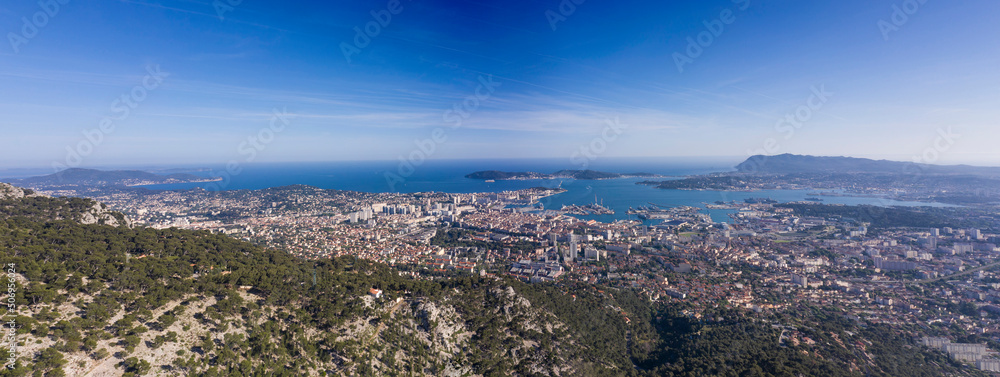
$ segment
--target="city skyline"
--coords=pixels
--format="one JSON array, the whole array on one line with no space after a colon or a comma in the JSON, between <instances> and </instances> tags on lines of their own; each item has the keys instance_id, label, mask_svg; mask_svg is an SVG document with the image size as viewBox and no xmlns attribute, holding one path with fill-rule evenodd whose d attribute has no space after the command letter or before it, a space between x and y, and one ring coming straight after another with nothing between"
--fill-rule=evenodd
<instances>
[{"instance_id":1,"label":"city skyline","mask_svg":"<svg viewBox=\"0 0 1000 377\"><path fill-rule=\"evenodd\" d=\"M0 168L30 168L197 164L361 160L395 160L419 151L429 159L512 158L634 157L733 156L786 153L867 157L946 164L1000 164L992 150L1000 75L994 68L1000 57L990 38L998 31L989 18L1000 6L983 0L958 4L928 1L843 2L835 4L800 4L792 2L718 1L696 5L557 1L508 3L383 1L360 4L284 4L280 6L234 1L158 3L133 1L86 5L58 0L0 6L0 25L8 43L0 49L4 137Z\"/></svg>"}]
</instances>

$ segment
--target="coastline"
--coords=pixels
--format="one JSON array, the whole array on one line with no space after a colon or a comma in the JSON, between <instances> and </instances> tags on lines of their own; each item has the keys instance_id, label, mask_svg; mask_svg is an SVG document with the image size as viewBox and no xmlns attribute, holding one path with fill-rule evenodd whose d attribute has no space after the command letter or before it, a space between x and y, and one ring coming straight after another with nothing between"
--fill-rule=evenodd
<instances>
[{"instance_id":1,"label":"coastline","mask_svg":"<svg viewBox=\"0 0 1000 377\"><path fill-rule=\"evenodd\" d=\"M202 183L206 183L223 181L225 179L221 177L214 177L200 180L180 181L156 182L148 182L128 184L124 184L125 187L136 187L157 185L166 184L181 184Z\"/></svg>"}]
</instances>

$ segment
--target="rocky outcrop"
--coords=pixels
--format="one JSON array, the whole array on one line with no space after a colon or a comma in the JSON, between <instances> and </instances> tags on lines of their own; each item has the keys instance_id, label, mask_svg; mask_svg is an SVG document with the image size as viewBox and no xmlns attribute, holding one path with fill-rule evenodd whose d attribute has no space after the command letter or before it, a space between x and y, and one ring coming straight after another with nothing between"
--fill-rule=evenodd
<instances>
[{"instance_id":1,"label":"rocky outcrop","mask_svg":"<svg viewBox=\"0 0 1000 377\"><path fill-rule=\"evenodd\" d=\"M20 199L25 197L36 196L42 196L30 189L24 189L19 187L13 186L9 184L0 182L0 199Z\"/></svg>"},{"instance_id":2,"label":"rocky outcrop","mask_svg":"<svg viewBox=\"0 0 1000 377\"><path fill-rule=\"evenodd\" d=\"M78 220L83 224L103 224L117 227L119 226L132 227L133 223L129 218L120 212L110 211L103 204L95 201L94 204L88 211L82 213L81 218Z\"/></svg>"},{"instance_id":3,"label":"rocky outcrop","mask_svg":"<svg viewBox=\"0 0 1000 377\"><path fill-rule=\"evenodd\" d=\"M451 305L440 305L432 301L422 301L416 307L415 313L417 319L421 321L420 327L427 332L429 344L436 344L439 351L448 354L455 354L461 350L471 335L467 330L459 315Z\"/></svg>"},{"instance_id":4,"label":"rocky outcrop","mask_svg":"<svg viewBox=\"0 0 1000 377\"><path fill-rule=\"evenodd\" d=\"M12 210L9 214L36 218L47 221L53 221L67 219L79 222L83 224L99 224L103 225L133 227L133 222L122 213L110 210L102 203L90 199L72 198L68 201L64 201L41 194L29 189L17 187L4 183L0 183L0 200L6 201L5 207Z\"/></svg>"}]
</instances>

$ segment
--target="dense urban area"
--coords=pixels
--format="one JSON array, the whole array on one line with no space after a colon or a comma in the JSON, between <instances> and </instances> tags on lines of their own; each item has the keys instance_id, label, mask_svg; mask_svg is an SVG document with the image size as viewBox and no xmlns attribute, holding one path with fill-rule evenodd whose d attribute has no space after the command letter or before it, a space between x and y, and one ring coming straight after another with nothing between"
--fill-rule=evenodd
<instances>
[{"instance_id":1,"label":"dense urban area","mask_svg":"<svg viewBox=\"0 0 1000 377\"><path fill-rule=\"evenodd\" d=\"M24 189L2 184L5 231L0 239L26 272L8 272L25 289L10 296L31 315L17 317L7 341L30 337L20 348L44 374L219 375L228 370L337 375L503 375L514 367L516 375L986 375L1000 372L1000 213L994 205L905 207L825 205L820 191L806 201L783 203L767 198L707 203L702 207L649 205L628 209L628 219L601 223L589 215L615 213L598 202L546 209L547 198L567 190L541 187L514 191L474 193L362 193L298 185L255 190L153 190L127 186L66 185ZM715 221L704 209L727 211L728 221ZM276 352L266 340L285 348L269 360L256 359ZM166 293L158 293L156 279L166 279Z\"/></svg>"},{"instance_id":2,"label":"dense urban area","mask_svg":"<svg viewBox=\"0 0 1000 377\"><path fill-rule=\"evenodd\" d=\"M210 192L198 189L187 191L123 190L96 198L146 227L203 230L221 233L312 259L348 255L388 264L414 276L436 276L448 271L483 275L509 275L527 282L576 282L636 289L651 301L683 304L685 314L700 319L706 309L725 304L755 312L794 311L805 305L843 308L845 317L857 322L882 323L907 328L918 341L982 370L1000 372L1000 305L1000 279L997 274L1000 236L987 229L996 229L999 217L963 209L848 207L807 202L780 204L768 200L716 203L711 207L731 209L731 223L716 223L695 208L643 208L639 214L656 222L635 220L606 223L581 219L556 210L538 211L537 201L560 191L542 188L498 193L460 194L432 193L404 194L374 194L294 186L254 191ZM783 323L772 324L781 330L781 343L810 343L815 341ZM961 228L957 224L974 223L983 228Z\"/></svg>"}]
</instances>

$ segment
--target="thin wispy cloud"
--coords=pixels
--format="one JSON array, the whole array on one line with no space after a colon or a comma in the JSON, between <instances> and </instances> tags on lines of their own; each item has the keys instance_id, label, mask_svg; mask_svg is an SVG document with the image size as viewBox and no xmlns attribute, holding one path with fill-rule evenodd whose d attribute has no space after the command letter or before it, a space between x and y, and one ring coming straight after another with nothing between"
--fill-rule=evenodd
<instances>
[{"instance_id":1,"label":"thin wispy cloud","mask_svg":"<svg viewBox=\"0 0 1000 377\"><path fill-rule=\"evenodd\" d=\"M993 152L997 131L1000 52L993 48L1000 4L988 2L934 3L885 40L876 23L891 14L891 7L860 0L752 8L705 43L705 21L719 15L718 5L636 1L579 3L554 30L546 16L559 2L404 1L392 12L387 3L317 2L285 3L244 1L220 18L211 0L125 0L90 4L69 3L19 50L0 48L0 108L9 140L50 140L43 147L0 150L0 161L29 160L44 165L104 118L127 114L103 141L122 161L207 157L201 140L211 139L220 146L237 145L263 127L276 108L296 117L282 136L289 144L269 149L273 160L308 160L378 156L394 158L439 127L447 130L449 147L441 146L442 156L453 158L508 152L519 157L562 157L600 133L608 119L618 119L629 128L607 155L740 155L771 137L784 137L775 125L805 104L813 86L824 85L836 95L810 115L782 147L802 153L833 151L849 156L876 145L886 154L909 155L935 136L934 129L951 126L969 135L948 153L982 157ZM21 18L38 12L38 2L7 2L0 12L16 35ZM149 65L171 73L154 91L141 88ZM692 59L681 72L676 65L677 53ZM352 145L334 154L325 146L344 142Z\"/></svg>"}]
</instances>

